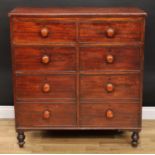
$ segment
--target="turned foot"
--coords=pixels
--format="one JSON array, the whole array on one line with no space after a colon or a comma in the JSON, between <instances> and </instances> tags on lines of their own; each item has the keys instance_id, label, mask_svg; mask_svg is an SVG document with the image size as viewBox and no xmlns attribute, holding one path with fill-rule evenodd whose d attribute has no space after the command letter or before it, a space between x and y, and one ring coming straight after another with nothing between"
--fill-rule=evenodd
<instances>
[{"instance_id":1,"label":"turned foot","mask_svg":"<svg viewBox=\"0 0 155 155\"><path fill-rule=\"evenodd\" d=\"M25 143L24 139L25 141L25 136L23 131L18 131L18 133L17 138L19 147L23 147Z\"/></svg>"},{"instance_id":2,"label":"turned foot","mask_svg":"<svg viewBox=\"0 0 155 155\"><path fill-rule=\"evenodd\" d=\"M132 139L131 143L133 147L134 147L138 146L139 134L138 132L133 132L131 138Z\"/></svg>"}]
</instances>

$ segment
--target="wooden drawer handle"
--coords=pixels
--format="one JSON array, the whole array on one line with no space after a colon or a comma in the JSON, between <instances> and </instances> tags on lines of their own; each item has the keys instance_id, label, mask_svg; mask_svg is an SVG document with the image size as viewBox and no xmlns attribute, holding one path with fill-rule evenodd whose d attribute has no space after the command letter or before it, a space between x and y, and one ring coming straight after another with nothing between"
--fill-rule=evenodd
<instances>
[{"instance_id":1,"label":"wooden drawer handle","mask_svg":"<svg viewBox=\"0 0 155 155\"><path fill-rule=\"evenodd\" d=\"M49 119L51 114L50 111L46 110L43 112L43 118L45 119Z\"/></svg>"},{"instance_id":2,"label":"wooden drawer handle","mask_svg":"<svg viewBox=\"0 0 155 155\"><path fill-rule=\"evenodd\" d=\"M106 32L107 37L109 38L113 38L115 35L115 30L112 28L108 28Z\"/></svg>"},{"instance_id":3,"label":"wooden drawer handle","mask_svg":"<svg viewBox=\"0 0 155 155\"><path fill-rule=\"evenodd\" d=\"M50 89L50 84L48 83L46 83L44 84L42 89L44 93L46 93L50 92L51 88Z\"/></svg>"},{"instance_id":4,"label":"wooden drawer handle","mask_svg":"<svg viewBox=\"0 0 155 155\"><path fill-rule=\"evenodd\" d=\"M42 37L44 38L48 37L49 32L48 28L44 27L45 28L42 28L40 32Z\"/></svg>"},{"instance_id":5,"label":"wooden drawer handle","mask_svg":"<svg viewBox=\"0 0 155 155\"><path fill-rule=\"evenodd\" d=\"M108 83L106 86L107 93L108 91L109 93L114 91L114 85L112 83Z\"/></svg>"},{"instance_id":6,"label":"wooden drawer handle","mask_svg":"<svg viewBox=\"0 0 155 155\"><path fill-rule=\"evenodd\" d=\"M106 112L106 117L109 118L113 118L114 116L114 114L112 110L110 109L109 108Z\"/></svg>"},{"instance_id":7,"label":"wooden drawer handle","mask_svg":"<svg viewBox=\"0 0 155 155\"><path fill-rule=\"evenodd\" d=\"M50 57L47 55L43 55L41 59L41 62L44 64L48 64L50 61Z\"/></svg>"},{"instance_id":8,"label":"wooden drawer handle","mask_svg":"<svg viewBox=\"0 0 155 155\"><path fill-rule=\"evenodd\" d=\"M109 55L106 56L106 62L110 64L114 62L114 56L109 54Z\"/></svg>"}]
</instances>

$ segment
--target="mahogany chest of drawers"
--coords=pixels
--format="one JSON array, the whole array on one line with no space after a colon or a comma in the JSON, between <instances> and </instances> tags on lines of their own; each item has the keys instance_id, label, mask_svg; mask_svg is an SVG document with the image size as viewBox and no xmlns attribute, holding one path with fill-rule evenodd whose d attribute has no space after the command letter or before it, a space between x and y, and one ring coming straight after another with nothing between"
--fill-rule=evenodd
<instances>
[{"instance_id":1,"label":"mahogany chest of drawers","mask_svg":"<svg viewBox=\"0 0 155 155\"><path fill-rule=\"evenodd\" d=\"M13 10L10 14L11 43L12 49L13 78L14 86L14 97L16 128L18 134L17 138L19 142L19 146L23 147L25 138L24 131L29 130L36 130L72 129L118 130L125 130L132 131L131 142L135 147L138 144L139 134L138 134L141 129L141 113L142 101L143 79L143 53L144 39L145 19L146 13L140 9L134 8L45 8L18 8Z\"/></svg>"}]
</instances>

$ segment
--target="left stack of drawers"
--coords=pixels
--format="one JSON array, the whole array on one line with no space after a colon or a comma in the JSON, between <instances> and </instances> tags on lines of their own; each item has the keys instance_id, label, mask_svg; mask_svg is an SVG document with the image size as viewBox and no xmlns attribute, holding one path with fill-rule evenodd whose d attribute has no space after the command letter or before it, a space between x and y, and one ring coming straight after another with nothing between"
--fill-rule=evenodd
<instances>
[{"instance_id":1,"label":"left stack of drawers","mask_svg":"<svg viewBox=\"0 0 155 155\"><path fill-rule=\"evenodd\" d=\"M14 17L11 19L12 43L14 67L14 88L15 96L16 124L17 130L23 128L29 129L30 127L34 129L39 127L42 128L50 129L50 127L54 128L55 126L59 126L63 127L76 125L76 75L75 73L77 68L76 65L76 47L74 46L76 39L76 23L71 19L64 20L60 19L50 18L32 18ZM23 135L22 132L19 137Z\"/></svg>"}]
</instances>

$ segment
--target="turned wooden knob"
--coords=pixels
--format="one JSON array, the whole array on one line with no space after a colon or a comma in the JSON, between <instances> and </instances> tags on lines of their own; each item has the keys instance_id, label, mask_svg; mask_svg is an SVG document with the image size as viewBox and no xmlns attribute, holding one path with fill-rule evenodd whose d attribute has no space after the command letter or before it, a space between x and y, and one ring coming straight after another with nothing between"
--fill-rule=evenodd
<instances>
[{"instance_id":1,"label":"turned wooden knob","mask_svg":"<svg viewBox=\"0 0 155 155\"><path fill-rule=\"evenodd\" d=\"M109 93L114 91L114 85L112 83L108 83L106 86L107 93L108 91Z\"/></svg>"},{"instance_id":2,"label":"turned wooden knob","mask_svg":"<svg viewBox=\"0 0 155 155\"><path fill-rule=\"evenodd\" d=\"M47 55L43 55L41 59L41 62L44 64L48 64L50 61L50 57Z\"/></svg>"},{"instance_id":3,"label":"turned wooden knob","mask_svg":"<svg viewBox=\"0 0 155 155\"><path fill-rule=\"evenodd\" d=\"M113 118L114 116L113 111L109 109L106 111L106 117L109 118Z\"/></svg>"},{"instance_id":4,"label":"turned wooden knob","mask_svg":"<svg viewBox=\"0 0 155 155\"><path fill-rule=\"evenodd\" d=\"M50 92L51 88L50 89L50 84L46 83L43 85L42 91L43 89L43 92L47 93Z\"/></svg>"},{"instance_id":5,"label":"turned wooden knob","mask_svg":"<svg viewBox=\"0 0 155 155\"><path fill-rule=\"evenodd\" d=\"M43 112L43 118L45 119L49 119L50 117L50 111L46 110Z\"/></svg>"},{"instance_id":6,"label":"turned wooden knob","mask_svg":"<svg viewBox=\"0 0 155 155\"><path fill-rule=\"evenodd\" d=\"M42 37L44 38L48 37L49 32L48 28L44 27L46 28L42 28L40 32Z\"/></svg>"},{"instance_id":7,"label":"turned wooden knob","mask_svg":"<svg viewBox=\"0 0 155 155\"><path fill-rule=\"evenodd\" d=\"M112 28L108 28L106 32L107 37L112 38L113 38L115 34L115 30Z\"/></svg>"},{"instance_id":8,"label":"turned wooden knob","mask_svg":"<svg viewBox=\"0 0 155 155\"><path fill-rule=\"evenodd\" d=\"M106 56L106 62L109 63L109 64L114 62L114 56L109 54L109 55Z\"/></svg>"}]
</instances>

